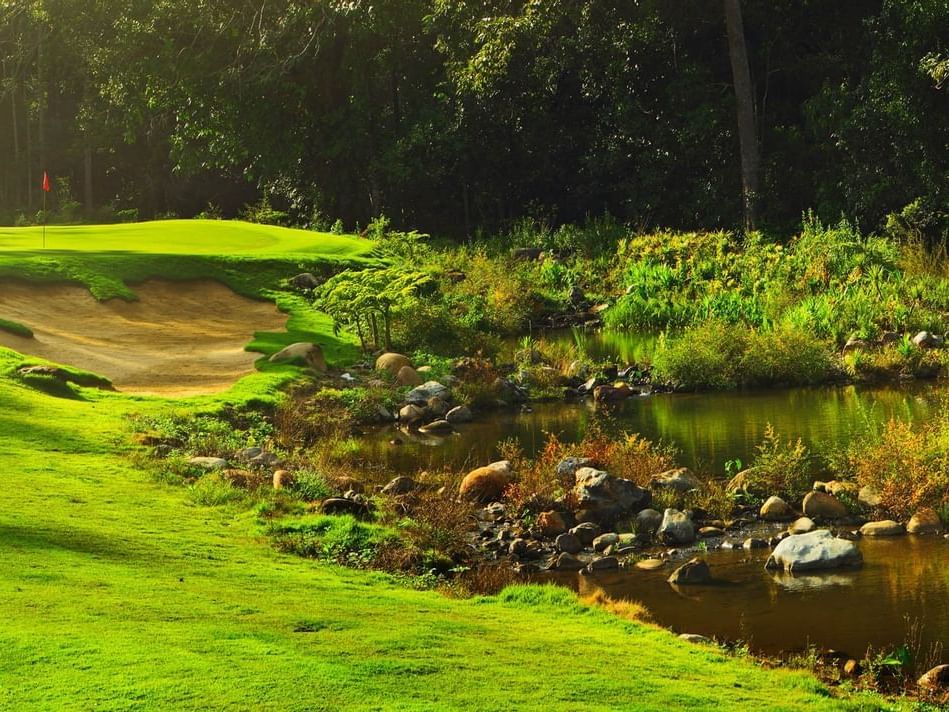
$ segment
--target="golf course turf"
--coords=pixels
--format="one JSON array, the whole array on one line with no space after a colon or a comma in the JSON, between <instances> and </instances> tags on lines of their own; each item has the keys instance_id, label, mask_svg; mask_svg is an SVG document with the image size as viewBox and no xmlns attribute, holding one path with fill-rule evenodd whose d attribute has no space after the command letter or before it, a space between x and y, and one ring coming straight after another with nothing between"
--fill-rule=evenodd
<instances>
[{"instance_id":1,"label":"golf course turf","mask_svg":"<svg viewBox=\"0 0 949 712\"><path fill-rule=\"evenodd\" d=\"M730 657L714 647L691 645L658 628L624 620L579 602L571 592L553 587L513 587L496 597L455 600L431 591L414 591L381 574L343 569L276 552L262 535L254 513L239 505L208 507L192 503L187 488L159 483L135 455L130 417L273 401L297 371L274 366L244 378L223 394L172 400L77 388L72 398L58 398L28 387L15 376L17 367L38 361L0 348L0 469L5 479L0 532L0 708L29 710L96 709L474 709L786 710L879 709L882 700L874 696L833 697L811 674L763 669L749 659ZM290 315L287 333L259 334L251 346L266 354L291 341L314 340L322 345L331 364L343 365L357 354L351 338L333 334L331 321L280 287L280 281L306 269L364 264L372 259L371 243L360 239L232 223L174 221L141 225L50 229L48 254L29 246L37 230L0 229L0 277L85 283L100 297L133 295L134 284L150 278L213 278L244 295L271 299Z\"/></svg>"}]
</instances>

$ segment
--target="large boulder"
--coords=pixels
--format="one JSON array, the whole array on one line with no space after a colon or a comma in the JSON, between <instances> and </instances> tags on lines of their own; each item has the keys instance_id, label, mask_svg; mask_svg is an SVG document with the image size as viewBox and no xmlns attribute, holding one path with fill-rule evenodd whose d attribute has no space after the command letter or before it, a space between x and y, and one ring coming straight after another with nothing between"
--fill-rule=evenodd
<instances>
[{"instance_id":1,"label":"large boulder","mask_svg":"<svg viewBox=\"0 0 949 712\"><path fill-rule=\"evenodd\" d=\"M611 476L607 472L588 467L582 467L576 471L574 493L576 497L578 508L595 521L605 524L612 522L619 516L639 510L648 505L650 498L649 492L635 485L632 481Z\"/></svg>"},{"instance_id":2,"label":"large boulder","mask_svg":"<svg viewBox=\"0 0 949 712\"><path fill-rule=\"evenodd\" d=\"M317 289L321 284L319 279L313 274L308 272L296 275L289 280L290 285L299 290L311 291Z\"/></svg>"},{"instance_id":3,"label":"large boulder","mask_svg":"<svg viewBox=\"0 0 949 712\"><path fill-rule=\"evenodd\" d=\"M871 485L866 485L859 490L858 495L858 502L866 508L871 509L881 506L882 502L882 497L878 490Z\"/></svg>"},{"instance_id":4,"label":"large boulder","mask_svg":"<svg viewBox=\"0 0 949 712\"><path fill-rule=\"evenodd\" d=\"M451 409L446 413L445 419L450 423L454 424L471 422L473 419L473 415L470 409L466 406L462 405Z\"/></svg>"},{"instance_id":5,"label":"large boulder","mask_svg":"<svg viewBox=\"0 0 949 712\"><path fill-rule=\"evenodd\" d=\"M811 518L834 519L840 519L846 517L849 513L845 505L832 495L818 491L812 491L804 498L803 505L803 511L806 516Z\"/></svg>"},{"instance_id":6,"label":"large boulder","mask_svg":"<svg viewBox=\"0 0 949 712\"><path fill-rule=\"evenodd\" d=\"M807 534L793 535L786 538L777 545L766 563L766 569L781 569L793 573L802 571L860 566L862 562L862 555L854 542L836 537L828 530L818 530Z\"/></svg>"},{"instance_id":7,"label":"large boulder","mask_svg":"<svg viewBox=\"0 0 949 712\"><path fill-rule=\"evenodd\" d=\"M592 466L593 461L588 458L574 457L566 457L557 464L556 469L556 474L562 478L574 478L577 471L581 468Z\"/></svg>"},{"instance_id":8,"label":"large boulder","mask_svg":"<svg viewBox=\"0 0 949 712\"><path fill-rule=\"evenodd\" d=\"M377 359L375 365L376 371L385 370L390 372L393 376L397 376L399 372L403 367L407 366L411 367L411 362L409 358L401 354L390 352L380 355Z\"/></svg>"},{"instance_id":9,"label":"large boulder","mask_svg":"<svg viewBox=\"0 0 949 712\"><path fill-rule=\"evenodd\" d=\"M648 508L639 512L636 517L634 524L635 531L649 537L653 537L661 525L663 520L663 514L654 509Z\"/></svg>"},{"instance_id":10,"label":"large boulder","mask_svg":"<svg viewBox=\"0 0 949 712\"><path fill-rule=\"evenodd\" d=\"M949 664L942 664L930 670L918 679L918 684L922 689L937 691L937 692L949 690Z\"/></svg>"},{"instance_id":11,"label":"large boulder","mask_svg":"<svg viewBox=\"0 0 949 712\"><path fill-rule=\"evenodd\" d=\"M861 536L872 537L890 537L903 535L907 532L902 525L892 520L885 520L865 523L860 529Z\"/></svg>"},{"instance_id":12,"label":"large boulder","mask_svg":"<svg viewBox=\"0 0 949 712\"><path fill-rule=\"evenodd\" d=\"M485 503L495 501L501 498L505 490L514 480L510 461L499 461L472 471L467 474L460 485L459 492L460 496L469 501Z\"/></svg>"},{"instance_id":13,"label":"large boulder","mask_svg":"<svg viewBox=\"0 0 949 712\"><path fill-rule=\"evenodd\" d=\"M447 387L436 381L430 381L410 390L405 399L409 403L417 403L426 404L431 400L435 398L439 398L446 401L450 400L450 393Z\"/></svg>"},{"instance_id":14,"label":"large boulder","mask_svg":"<svg viewBox=\"0 0 949 712\"><path fill-rule=\"evenodd\" d=\"M919 511L914 514L907 525L907 531L912 534L941 534L944 528L941 519L934 509L928 508Z\"/></svg>"},{"instance_id":15,"label":"large boulder","mask_svg":"<svg viewBox=\"0 0 949 712\"><path fill-rule=\"evenodd\" d=\"M759 515L762 520L773 522L786 521L794 517L794 513L790 506L782 499L776 496L773 496L766 500L760 509Z\"/></svg>"},{"instance_id":16,"label":"large boulder","mask_svg":"<svg viewBox=\"0 0 949 712\"><path fill-rule=\"evenodd\" d=\"M660 541L669 545L685 545L693 542L696 538L694 525L687 514L671 508L665 510L657 535Z\"/></svg>"},{"instance_id":17,"label":"large boulder","mask_svg":"<svg viewBox=\"0 0 949 712\"><path fill-rule=\"evenodd\" d=\"M555 544L559 552L576 555L582 551L583 545L579 537L571 533L563 533L556 537Z\"/></svg>"},{"instance_id":18,"label":"large boulder","mask_svg":"<svg viewBox=\"0 0 949 712\"><path fill-rule=\"evenodd\" d=\"M277 364L298 364L320 372L326 372L327 366L321 347L317 344L300 342L290 345L269 357L269 362Z\"/></svg>"},{"instance_id":19,"label":"large boulder","mask_svg":"<svg viewBox=\"0 0 949 712\"><path fill-rule=\"evenodd\" d=\"M410 366L407 365L400 368L395 378L395 382L397 386L408 387L415 387L421 385L423 382L419 374Z\"/></svg>"},{"instance_id":20,"label":"large boulder","mask_svg":"<svg viewBox=\"0 0 949 712\"><path fill-rule=\"evenodd\" d=\"M652 486L654 487L673 490L680 493L684 493L700 489L702 484L698 478L687 468L680 468L665 472L655 476L652 481Z\"/></svg>"},{"instance_id":21,"label":"large boulder","mask_svg":"<svg viewBox=\"0 0 949 712\"><path fill-rule=\"evenodd\" d=\"M218 471L226 469L228 466L228 462L224 458L199 456L190 458L187 462L188 465L208 471Z\"/></svg>"},{"instance_id":22,"label":"large boulder","mask_svg":"<svg viewBox=\"0 0 949 712\"><path fill-rule=\"evenodd\" d=\"M700 558L694 558L678 568L668 577L668 583L676 585L696 585L711 583L712 578L710 569L706 561Z\"/></svg>"}]
</instances>

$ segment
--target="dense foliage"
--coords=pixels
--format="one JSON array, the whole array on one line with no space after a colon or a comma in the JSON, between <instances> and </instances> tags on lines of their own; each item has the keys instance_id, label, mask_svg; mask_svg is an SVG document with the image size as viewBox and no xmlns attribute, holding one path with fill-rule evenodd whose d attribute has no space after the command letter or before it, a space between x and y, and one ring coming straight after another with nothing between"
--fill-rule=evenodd
<instances>
[{"instance_id":1,"label":"dense foliage","mask_svg":"<svg viewBox=\"0 0 949 712\"><path fill-rule=\"evenodd\" d=\"M558 224L608 212L631 224L683 228L730 228L740 223L741 195L732 80L721 4L698 2L577 2L408 0L385 3L282 0L268 4L181 0L151 3L81 2L74 0L0 0L0 221L36 220L41 206L40 180L44 169L53 176L53 219L149 217L162 214L246 215L264 221L329 226L339 216L347 229L385 212L400 226L473 235L528 215ZM783 231L811 207L826 221L847 214L867 230L910 205L909 226L933 239L945 238L949 144L946 32L949 8L940 0L827 3L745 0L743 10L761 151L763 225Z\"/></svg>"}]
</instances>

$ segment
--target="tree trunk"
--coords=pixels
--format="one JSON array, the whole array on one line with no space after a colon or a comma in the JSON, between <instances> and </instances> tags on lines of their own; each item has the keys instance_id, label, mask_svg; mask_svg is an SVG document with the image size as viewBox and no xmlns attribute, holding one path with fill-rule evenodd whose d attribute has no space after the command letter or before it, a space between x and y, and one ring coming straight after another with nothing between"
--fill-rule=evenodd
<instances>
[{"instance_id":1,"label":"tree trunk","mask_svg":"<svg viewBox=\"0 0 949 712\"><path fill-rule=\"evenodd\" d=\"M386 306L383 313L384 323L385 348L387 352L392 350L391 339L391 323L390 308Z\"/></svg>"},{"instance_id":2,"label":"tree trunk","mask_svg":"<svg viewBox=\"0 0 949 712\"><path fill-rule=\"evenodd\" d=\"M746 232L756 230L758 201L760 196L760 154L757 136L754 95L750 72L740 4L740 0L724 0L724 8L737 109L737 121L740 144L743 191L744 224Z\"/></svg>"},{"instance_id":3,"label":"tree trunk","mask_svg":"<svg viewBox=\"0 0 949 712\"><path fill-rule=\"evenodd\" d=\"M91 146L87 144L84 149L84 199L86 218L92 218L94 209L93 178L93 152Z\"/></svg>"}]
</instances>

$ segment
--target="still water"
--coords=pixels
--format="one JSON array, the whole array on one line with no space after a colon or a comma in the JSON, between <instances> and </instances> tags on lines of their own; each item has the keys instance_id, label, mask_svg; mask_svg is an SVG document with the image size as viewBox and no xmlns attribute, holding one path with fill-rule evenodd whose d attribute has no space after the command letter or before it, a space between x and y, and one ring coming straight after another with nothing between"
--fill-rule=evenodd
<instances>
[{"instance_id":1,"label":"still water","mask_svg":"<svg viewBox=\"0 0 949 712\"><path fill-rule=\"evenodd\" d=\"M770 652L802 650L810 644L860 658L870 649L889 651L909 640L912 627L920 631L922 648L949 644L949 540L906 536L887 540L862 539L859 543L866 564L860 569L792 576L764 571L767 552L722 550L705 553L718 584L674 589L666 580L673 567L651 572L634 569L590 575L552 574L547 578L586 594L600 588L614 598L643 602L656 622L680 632L696 633L725 640L746 642L755 650ZM822 453L847 445L856 437L894 418L919 423L939 410L946 387L935 383L915 383L896 387L823 387L702 394L662 394L642 396L606 408L589 402L534 404L526 411L491 413L445 437L424 436L383 428L367 435L364 447L369 459L391 470L408 473L444 466L460 469L482 465L499 457L498 443L513 438L529 455L540 451L550 433L565 442L576 442L594 421L611 434L636 433L677 448L679 462L705 474L721 475L728 459L750 463L769 425L784 439L801 439L813 452ZM655 338L613 333L570 332L552 338L575 340L595 359L613 359L621 365L647 361L655 345ZM397 436L403 444L389 444Z\"/></svg>"}]
</instances>

